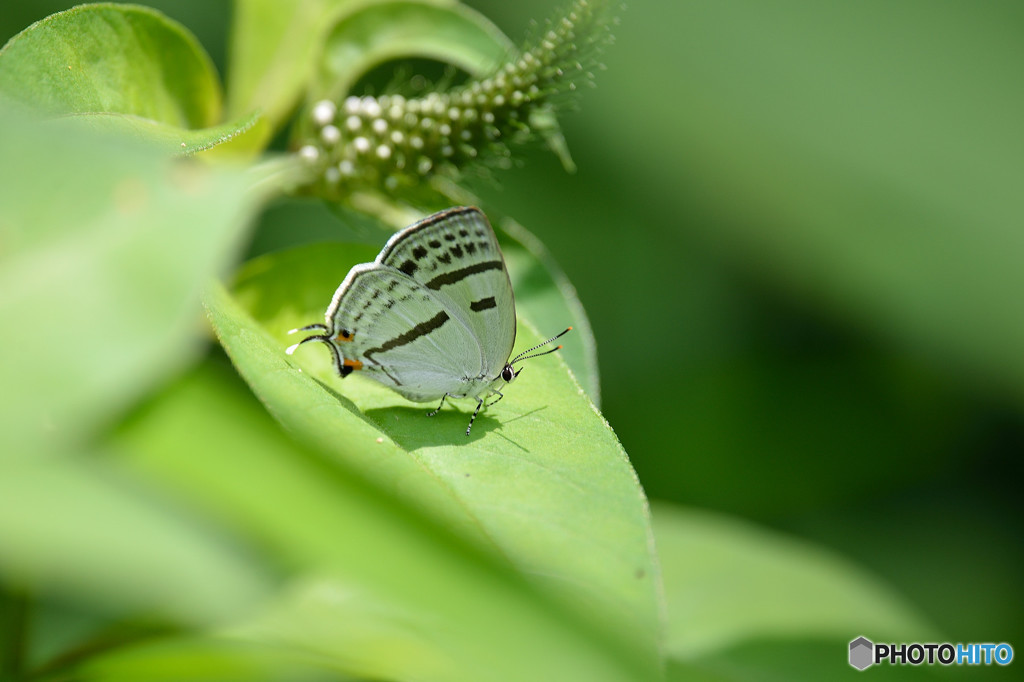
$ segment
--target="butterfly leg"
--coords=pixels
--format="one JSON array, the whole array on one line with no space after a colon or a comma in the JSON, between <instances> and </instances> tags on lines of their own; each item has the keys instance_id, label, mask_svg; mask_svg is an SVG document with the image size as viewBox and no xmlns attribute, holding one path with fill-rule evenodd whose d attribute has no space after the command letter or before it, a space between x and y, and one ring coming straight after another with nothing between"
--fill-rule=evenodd
<instances>
[{"instance_id":1,"label":"butterfly leg","mask_svg":"<svg viewBox=\"0 0 1024 682\"><path fill-rule=\"evenodd\" d=\"M470 435L470 431L476 418L478 414L484 406L484 400L480 398L477 398L478 404L472 415L468 426L466 432L467 437Z\"/></svg>"},{"instance_id":2,"label":"butterfly leg","mask_svg":"<svg viewBox=\"0 0 1024 682\"><path fill-rule=\"evenodd\" d=\"M445 401L450 395L449 393L445 393L442 397L440 404L438 406L434 411L427 413L427 416L430 417L434 416L440 411L443 406Z\"/></svg>"},{"instance_id":3,"label":"butterfly leg","mask_svg":"<svg viewBox=\"0 0 1024 682\"><path fill-rule=\"evenodd\" d=\"M504 397L502 393L500 391L494 390L493 389L493 393L497 395L498 397L494 400L486 404L488 405L485 406L489 407L496 404L498 402Z\"/></svg>"}]
</instances>

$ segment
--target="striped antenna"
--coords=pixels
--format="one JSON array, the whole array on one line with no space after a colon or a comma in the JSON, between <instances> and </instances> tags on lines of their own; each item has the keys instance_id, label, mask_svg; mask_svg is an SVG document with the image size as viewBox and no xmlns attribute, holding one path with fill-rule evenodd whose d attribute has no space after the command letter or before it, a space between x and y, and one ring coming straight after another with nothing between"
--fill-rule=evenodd
<instances>
[{"instance_id":1,"label":"striped antenna","mask_svg":"<svg viewBox=\"0 0 1024 682\"><path fill-rule=\"evenodd\" d=\"M520 361L533 358L538 357L555 352L561 349L562 345L531 355L535 351L553 342L573 329L571 326L565 330L543 342L521 353L507 364L512 365Z\"/></svg>"}]
</instances>

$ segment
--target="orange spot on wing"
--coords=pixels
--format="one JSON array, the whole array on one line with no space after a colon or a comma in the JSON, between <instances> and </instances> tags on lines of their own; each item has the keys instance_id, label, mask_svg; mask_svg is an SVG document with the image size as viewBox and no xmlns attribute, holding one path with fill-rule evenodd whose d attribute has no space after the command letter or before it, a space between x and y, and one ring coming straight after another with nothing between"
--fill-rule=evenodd
<instances>
[{"instance_id":1,"label":"orange spot on wing","mask_svg":"<svg viewBox=\"0 0 1024 682\"><path fill-rule=\"evenodd\" d=\"M343 330L336 335L335 340L339 342L348 342L352 341L354 337L353 333L346 330Z\"/></svg>"},{"instance_id":2,"label":"orange spot on wing","mask_svg":"<svg viewBox=\"0 0 1024 682\"><path fill-rule=\"evenodd\" d=\"M346 359L344 359L343 364L345 366L350 367L354 370L360 370L363 368L363 364L361 361Z\"/></svg>"}]
</instances>

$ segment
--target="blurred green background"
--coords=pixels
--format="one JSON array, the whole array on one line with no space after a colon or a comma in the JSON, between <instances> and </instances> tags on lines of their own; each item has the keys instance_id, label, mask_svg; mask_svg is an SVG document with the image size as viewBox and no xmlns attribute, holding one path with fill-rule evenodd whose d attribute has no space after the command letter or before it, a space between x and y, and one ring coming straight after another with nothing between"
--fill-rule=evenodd
<instances>
[{"instance_id":1,"label":"blurred green background","mask_svg":"<svg viewBox=\"0 0 1024 682\"><path fill-rule=\"evenodd\" d=\"M722 0L711 2L638 2L628 5L595 90L582 93L580 110L561 119L578 172L567 176L555 156L539 146L526 152L522 163L473 188L542 238L575 285L595 327L602 378L602 409L624 445L650 497L725 511L837 550L867 567L911 599L955 641L1024 642L1024 566L1021 453L1024 448L1024 266L1024 94L1018 73L1024 60L1024 6L1017 2L841 2ZM149 2L194 31L224 75L229 2ZM547 1L469 1L517 40L553 10ZM37 19L69 6L58 2L21 2L0 12L0 43ZM267 239L296 219L332 221L327 211L285 203L269 210L257 238Z\"/></svg>"}]
</instances>

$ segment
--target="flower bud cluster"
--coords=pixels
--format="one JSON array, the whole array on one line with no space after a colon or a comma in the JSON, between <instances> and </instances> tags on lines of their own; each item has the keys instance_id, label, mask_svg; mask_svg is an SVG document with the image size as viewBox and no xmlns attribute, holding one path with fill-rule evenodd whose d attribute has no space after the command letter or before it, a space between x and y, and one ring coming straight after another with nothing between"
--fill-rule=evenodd
<instances>
[{"instance_id":1,"label":"flower bud cluster","mask_svg":"<svg viewBox=\"0 0 1024 682\"><path fill-rule=\"evenodd\" d=\"M347 98L338 104L326 99L315 104L309 112L313 137L299 149L300 157L322 169L313 192L328 199L338 199L357 189L370 187L392 194L417 185L439 173L452 175L478 161L500 164L510 156L509 146L527 139L539 126L534 123L535 114L552 110L557 104L560 95L594 79L586 65L610 35L608 24L598 19L599 10L593 5L603 5L602 0L577 0L565 17L550 25L533 45L512 57L489 76L448 91L407 98L397 94Z\"/></svg>"}]
</instances>

